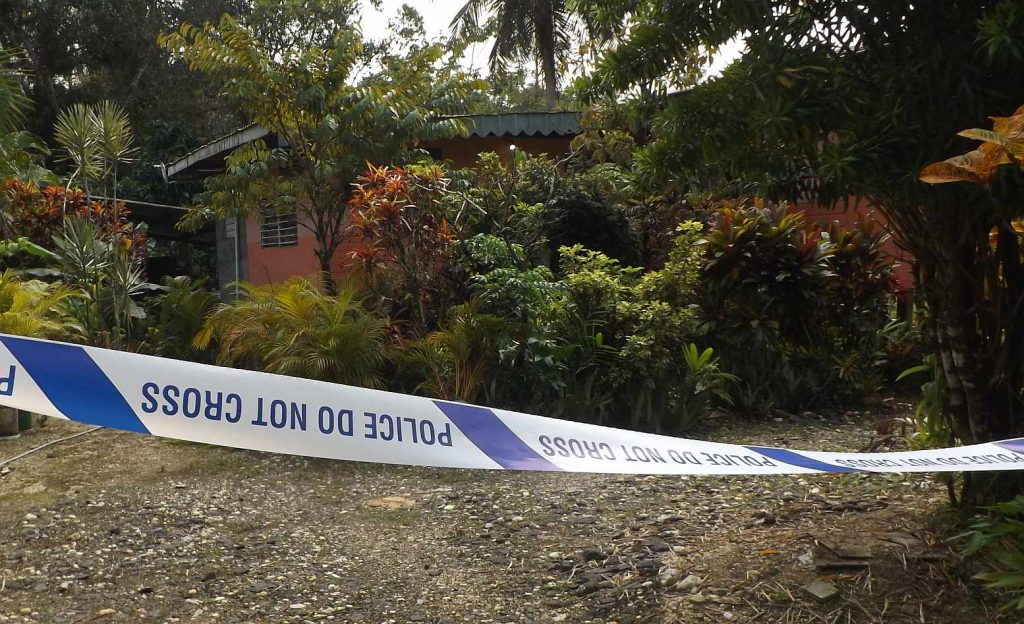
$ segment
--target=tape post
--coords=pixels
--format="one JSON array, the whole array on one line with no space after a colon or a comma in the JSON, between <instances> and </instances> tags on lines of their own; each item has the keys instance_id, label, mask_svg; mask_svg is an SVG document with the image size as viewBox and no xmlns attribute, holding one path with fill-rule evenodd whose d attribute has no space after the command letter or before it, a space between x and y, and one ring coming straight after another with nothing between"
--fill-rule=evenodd
<instances>
[{"instance_id":1,"label":"tape post","mask_svg":"<svg viewBox=\"0 0 1024 624\"><path fill-rule=\"evenodd\" d=\"M167 438L245 449L331 459L431 467L626 474L705 475L756 475L872 472L883 473L1024 470L1024 438L951 448L877 453L852 453L737 445L637 432L467 404L252 371L228 368L46 340L0 334L0 405L72 421Z\"/></svg>"}]
</instances>

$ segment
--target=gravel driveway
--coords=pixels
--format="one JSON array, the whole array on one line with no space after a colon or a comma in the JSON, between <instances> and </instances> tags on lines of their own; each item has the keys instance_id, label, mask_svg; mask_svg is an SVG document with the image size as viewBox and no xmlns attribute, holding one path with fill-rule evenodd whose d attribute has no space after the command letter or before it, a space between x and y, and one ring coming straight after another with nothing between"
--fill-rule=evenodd
<instances>
[{"instance_id":1,"label":"gravel driveway","mask_svg":"<svg viewBox=\"0 0 1024 624\"><path fill-rule=\"evenodd\" d=\"M430 622L434 623L661 622L929 622L967 624L997 621L992 609L954 575L959 562L928 527L945 503L944 487L925 476L900 475L787 477L635 477L426 469L307 459L189 444L103 430L42 451L0 470L0 622L68 623L105 622ZM857 451L873 437L872 416L847 412L826 422L811 416L742 423L722 416L695 436L718 441ZM85 428L51 419L49 426L0 445L0 460Z\"/></svg>"}]
</instances>

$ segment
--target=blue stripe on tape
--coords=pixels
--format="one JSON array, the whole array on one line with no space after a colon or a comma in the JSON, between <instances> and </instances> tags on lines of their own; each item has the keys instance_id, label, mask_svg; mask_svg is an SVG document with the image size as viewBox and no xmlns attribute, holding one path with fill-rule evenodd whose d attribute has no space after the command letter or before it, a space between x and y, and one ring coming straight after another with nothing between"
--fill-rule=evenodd
<instances>
[{"instance_id":1,"label":"blue stripe on tape","mask_svg":"<svg viewBox=\"0 0 1024 624\"><path fill-rule=\"evenodd\" d=\"M996 445L1020 454L1024 454L1024 438L1015 438L1017 439L1006 440L994 443Z\"/></svg>"},{"instance_id":2,"label":"blue stripe on tape","mask_svg":"<svg viewBox=\"0 0 1024 624\"><path fill-rule=\"evenodd\" d=\"M782 463L825 472L840 473L861 472L861 470L822 462L789 450L769 447L747 446L748 449Z\"/></svg>"},{"instance_id":3,"label":"blue stripe on tape","mask_svg":"<svg viewBox=\"0 0 1024 624\"><path fill-rule=\"evenodd\" d=\"M140 433L150 433L111 381L82 347L64 344L7 337L3 336L0 340L22 365L53 405L69 418L80 422Z\"/></svg>"},{"instance_id":4,"label":"blue stripe on tape","mask_svg":"<svg viewBox=\"0 0 1024 624\"><path fill-rule=\"evenodd\" d=\"M544 471L561 471L562 469L541 456L518 437L492 410L476 406L440 401L432 401L476 447L505 469Z\"/></svg>"}]
</instances>

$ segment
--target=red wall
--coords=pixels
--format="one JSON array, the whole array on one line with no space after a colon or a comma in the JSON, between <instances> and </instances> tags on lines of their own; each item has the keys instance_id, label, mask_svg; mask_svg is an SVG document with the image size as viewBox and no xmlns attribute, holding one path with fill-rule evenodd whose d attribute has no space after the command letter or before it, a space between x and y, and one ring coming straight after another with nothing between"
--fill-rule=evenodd
<instances>
[{"instance_id":1,"label":"red wall","mask_svg":"<svg viewBox=\"0 0 1024 624\"><path fill-rule=\"evenodd\" d=\"M315 239L310 230L300 226L298 232L298 245L285 247L261 247L260 242L258 218L250 217L246 222L246 252L247 266L246 281L258 285L286 280L295 275L319 279L319 266L314 253L316 246ZM425 142L419 147L440 151L442 158L450 163L453 168L462 168L474 166L480 153L495 152L507 163L511 154L510 145L533 155L547 154L555 157L568 153L571 139L567 137L472 137ZM352 261L350 254L358 242L354 240L349 240L336 251L332 261L332 274L343 275L348 272Z\"/></svg>"},{"instance_id":2,"label":"red wall","mask_svg":"<svg viewBox=\"0 0 1024 624\"><path fill-rule=\"evenodd\" d=\"M299 227L297 246L262 248L259 241L259 224L256 218L249 218L246 223L247 281L258 284L284 280L296 275L316 278L319 273L319 266L314 254L316 246L313 235L307 228ZM479 154L490 151L496 153L507 163L511 153L508 147L514 144L517 148L534 155L545 154L556 157L568 153L570 141L568 137L473 137L426 142L419 147L440 151L440 155L455 168L472 167L477 161ZM866 201L851 200L831 206L822 206L800 201L792 205L792 210L805 212L809 221L826 226L835 220L847 227L864 222L870 223L882 231L889 231L885 217ZM896 277L903 290L913 289L912 258L891 239L886 242L884 249L896 266ZM349 240L338 249L332 261L332 272L337 275L347 274L351 263L350 253L358 242Z\"/></svg>"},{"instance_id":3,"label":"red wall","mask_svg":"<svg viewBox=\"0 0 1024 624\"><path fill-rule=\"evenodd\" d=\"M852 198L847 202L840 202L832 206L822 206L803 201L792 204L792 210L804 212L808 221L826 227L832 222L837 221L845 227L850 228L860 223L868 223L873 225L876 231L889 232L887 220L883 214L866 200L856 200ZM895 276L901 289L905 291L914 288L913 259L906 251L901 249L890 236L883 246L883 250L892 260L895 267Z\"/></svg>"}]
</instances>

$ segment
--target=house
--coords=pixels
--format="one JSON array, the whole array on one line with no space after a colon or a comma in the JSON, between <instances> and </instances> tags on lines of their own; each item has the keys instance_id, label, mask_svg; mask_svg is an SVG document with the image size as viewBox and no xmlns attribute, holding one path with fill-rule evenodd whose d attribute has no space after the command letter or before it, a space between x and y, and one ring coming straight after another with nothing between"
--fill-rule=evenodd
<instances>
[{"instance_id":1,"label":"house","mask_svg":"<svg viewBox=\"0 0 1024 624\"><path fill-rule=\"evenodd\" d=\"M216 247L218 276L222 297L229 295L228 288L233 281L244 280L257 284L284 280L295 275L316 275L320 270L314 255L315 243L312 232L298 226L295 214L266 215L263 219L252 216L246 219L230 218L216 222ZM480 153L495 152L507 161L513 147L533 155L545 154L556 156L569 153L571 140L581 131L577 112L530 112L460 116L467 128L465 135L440 140L424 141L419 146L435 158L448 161L457 169L473 165ZM161 166L166 181L209 177L223 172L225 159L236 147L261 139L270 147L280 147L286 144L264 127L252 126L238 130L204 145L175 161ZM336 253L334 271L342 273L350 250L342 247Z\"/></svg>"},{"instance_id":2,"label":"house","mask_svg":"<svg viewBox=\"0 0 1024 624\"><path fill-rule=\"evenodd\" d=\"M316 275L320 270L314 254L315 243L312 233L298 225L295 214L269 214L260 219L254 216L219 220L216 224L216 248L218 276L222 297L229 296L229 284L239 280L260 284L284 280L295 275ZM446 139L421 142L419 146L437 159L449 161L455 169L475 165L480 154L493 151L506 160L510 158L512 146L533 155L544 154L555 157L569 153L571 140L581 132L578 114L574 112L529 112L460 116L467 128L466 134ZM179 159L162 167L166 181L209 177L223 171L225 158L236 148L251 141L262 139L271 147L285 146L281 140L265 128L250 125L200 147ZM848 204L844 202L828 207L802 202L794 203L794 209L805 211L809 221L824 225L837 220L847 227L859 222L873 223L880 229L886 229L885 217L865 201ZM890 240L885 250L898 265L897 278L903 288L910 288L913 282L909 257ZM343 245L335 254L332 268L337 274L345 271L351 249Z\"/></svg>"}]
</instances>

